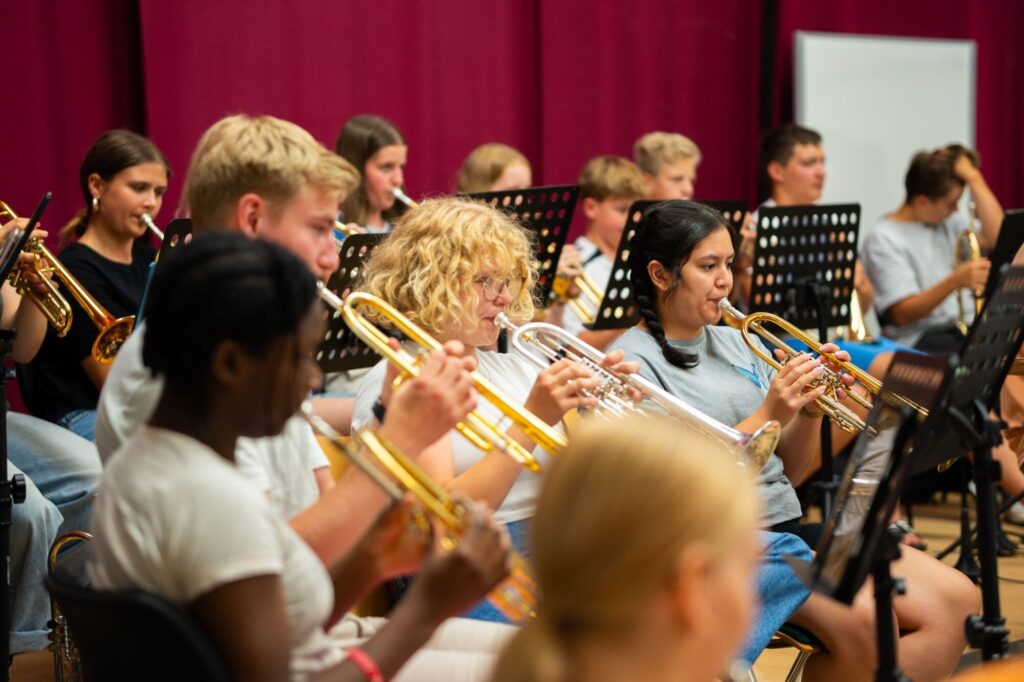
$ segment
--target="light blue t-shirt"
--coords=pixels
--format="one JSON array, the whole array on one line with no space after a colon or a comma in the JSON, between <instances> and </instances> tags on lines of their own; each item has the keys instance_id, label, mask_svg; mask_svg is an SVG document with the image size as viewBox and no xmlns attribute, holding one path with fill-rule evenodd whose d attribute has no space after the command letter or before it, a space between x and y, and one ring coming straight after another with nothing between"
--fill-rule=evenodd
<instances>
[{"instance_id":1,"label":"light blue t-shirt","mask_svg":"<svg viewBox=\"0 0 1024 682\"><path fill-rule=\"evenodd\" d=\"M611 345L611 349L621 348L628 359L640 362L640 375L723 424L734 426L754 413L764 400L775 370L750 352L738 330L720 326L706 326L697 338L690 340L669 340L672 346L701 358L696 367L684 369L671 364L665 359L657 342L648 332L635 327L628 330ZM795 491L784 473L782 460L774 453L767 461L757 478L762 496L764 526L769 527L779 523L799 519L802 513Z\"/></svg>"},{"instance_id":2,"label":"light blue t-shirt","mask_svg":"<svg viewBox=\"0 0 1024 682\"><path fill-rule=\"evenodd\" d=\"M900 222L885 220L878 224L864 242L862 258L866 273L875 288L874 305L881 315L893 305L934 286L951 273L954 268L956 239L968 226L966 218L958 212L937 225L931 226L918 222ZM884 335L902 344L913 346L925 331L955 324L959 316L955 291L925 316L907 325L886 324L883 328ZM962 292L965 311L965 321L970 324L974 317L974 301L969 292Z\"/></svg>"}]
</instances>

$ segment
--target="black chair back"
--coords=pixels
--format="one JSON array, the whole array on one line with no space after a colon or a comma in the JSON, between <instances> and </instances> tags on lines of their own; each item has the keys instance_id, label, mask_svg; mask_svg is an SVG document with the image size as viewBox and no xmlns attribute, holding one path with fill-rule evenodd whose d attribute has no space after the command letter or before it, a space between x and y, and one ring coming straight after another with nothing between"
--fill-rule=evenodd
<instances>
[{"instance_id":1,"label":"black chair back","mask_svg":"<svg viewBox=\"0 0 1024 682\"><path fill-rule=\"evenodd\" d=\"M72 583L58 573L47 577L46 585L62 611L80 654L85 681L147 679L155 682L189 680L196 682L229 682L230 678L226 665L213 643L195 620L171 603L152 594L138 590L102 592Z\"/></svg>"}]
</instances>

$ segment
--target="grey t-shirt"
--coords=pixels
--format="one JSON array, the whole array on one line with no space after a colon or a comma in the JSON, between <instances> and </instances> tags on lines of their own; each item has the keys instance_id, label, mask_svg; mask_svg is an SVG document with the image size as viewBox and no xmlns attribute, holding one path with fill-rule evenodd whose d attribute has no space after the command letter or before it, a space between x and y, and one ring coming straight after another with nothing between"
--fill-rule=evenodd
<instances>
[{"instance_id":1,"label":"grey t-shirt","mask_svg":"<svg viewBox=\"0 0 1024 682\"><path fill-rule=\"evenodd\" d=\"M885 220L878 224L864 242L862 258L867 275L875 288L874 305L881 315L893 305L934 286L951 273L954 264L956 239L969 226L963 214L956 213L937 225L931 226L918 222L900 222ZM902 344L914 345L926 330L954 324L959 319L955 293L945 299L928 314L920 319L905 325L886 324L883 329L884 335ZM974 312L973 297L964 291L965 320L969 325L973 320Z\"/></svg>"},{"instance_id":2,"label":"grey t-shirt","mask_svg":"<svg viewBox=\"0 0 1024 682\"><path fill-rule=\"evenodd\" d=\"M640 374L707 415L729 426L734 426L754 413L762 403L775 370L751 353L739 332L727 327L707 326L695 340L670 340L673 347L699 356L700 361L695 368L683 369L667 363L656 341L649 333L638 328L631 328L614 342L610 348L621 348L626 354L626 359L640 361ZM801 518L802 512L793 486L785 476L781 459L774 453L767 461L757 478L762 494L764 527Z\"/></svg>"}]
</instances>

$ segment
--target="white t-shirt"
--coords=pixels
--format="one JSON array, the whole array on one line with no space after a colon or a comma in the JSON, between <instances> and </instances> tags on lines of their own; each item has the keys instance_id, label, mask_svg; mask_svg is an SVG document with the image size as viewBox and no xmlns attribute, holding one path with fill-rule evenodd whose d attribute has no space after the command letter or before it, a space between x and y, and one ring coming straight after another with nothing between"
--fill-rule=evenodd
<instances>
[{"instance_id":1,"label":"white t-shirt","mask_svg":"<svg viewBox=\"0 0 1024 682\"><path fill-rule=\"evenodd\" d=\"M318 500L319 492L313 471L329 465L310 428L301 417L293 417L286 425L280 436L257 439L239 439L235 458L238 468L262 490L270 494L275 508L284 518L290 518ZM142 355L145 326L143 321L121 347L101 390L96 419L96 444L101 458L105 463L119 447L150 419L162 394L163 380L153 376L143 363Z\"/></svg>"},{"instance_id":2,"label":"white t-shirt","mask_svg":"<svg viewBox=\"0 0 1024 682\"><path fill-rule=\"evenodd\" d=\"M885 220L878 224L864 242L862 257L866 273L875 288L875 308L882 313L898 302L933 287L953 271L957 237L969 227L963 214L956 213L937 225L929 226L919 222L900 222ZM953 324L959 319L955 291L924 317L906 325L886 324L883 329L885 335L900 343L912 346L926 330ZM965 321L970 325L974 316L973 297L964 292Z\"/></svg>"},{"instance_id":3,"label":"white t-shirt","mask_svg":"<svg viewBox=\"0 0 1024 682\"><path fill-rule=\"evenodd\" d=\"M584 271L594 282L599 289L604 291L609 282L614 264L612 259L601 253L596 245L585 236L581 236L574 243L584 263ZM566 306L563 316L562 325L564 329L576 337L585 330L582 321L571 307Z\"/></svg>"},{"instance_id":4,"label":"white t-shirt","mask_svg":"<svg viewBox=\"0 0 1024 682\"><path fill-rule=\"evenodd\" d=\"M303 673L324 669L344 659L342 649L325 634L322 626L332 611L334 597L331 581L320 559L270 507L262 491L239 473L232 464L201 443L176 432L143 426L108 460L93 511L94 540L89 544L88 577L99 590L139 589L155 593L184 608L217 587L246 578L267 575L280 575L286 600L292 656L292 679L303 679Z\"/></svg>"},{"instance_id":5,"label":"white t-shirt","mask_svg":"<svg viewBox=\"0 0 1024 682\"><path fill-rule=\"evenodd\" d=\"M512 401L520 405L525 403L538 373L531 365L512 354L492 352L478 349L476 353L477 372L507 394ZM502 524L532 518L542 476L524 469L517 478L504 500L494 514L496 520ZM382 360L365 377L358 390L352 420L353 430L359 431L373 419L372 406L380 394L387 369L387 360ZM481 459L483 453L453 429L451 436L454 471L456 476L462 474ZM489 420L507 428L509 421L488 401L479 399L477 410ZM550 459L540 447L534 449L533 454L545 469Z\"/></svg>"}]
</instances>

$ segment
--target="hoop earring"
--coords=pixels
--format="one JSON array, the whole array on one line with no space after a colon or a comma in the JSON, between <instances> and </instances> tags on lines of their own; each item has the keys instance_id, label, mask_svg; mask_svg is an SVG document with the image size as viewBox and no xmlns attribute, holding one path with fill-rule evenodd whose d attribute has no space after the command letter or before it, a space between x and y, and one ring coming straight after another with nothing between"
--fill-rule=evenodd
<instances>
[{"instance_id":1,"label":"hoop earring","mask_svg":"<svg viewBox=\"0 0 1024 682\"><path fill-rule=\"evenodd\" d=\"M91 211L95 213L96 211L97 213L99 205L99 201L98 197L94 196L92 197L91 206Z\"/></svg>"}]
</instances>

